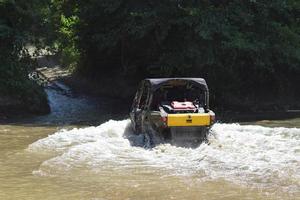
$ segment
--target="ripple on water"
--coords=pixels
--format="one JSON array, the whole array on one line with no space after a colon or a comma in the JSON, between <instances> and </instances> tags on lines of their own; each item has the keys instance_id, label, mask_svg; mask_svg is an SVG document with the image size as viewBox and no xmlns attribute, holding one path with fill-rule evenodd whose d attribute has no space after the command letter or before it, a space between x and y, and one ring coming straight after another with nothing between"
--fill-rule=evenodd
<instances>
[{"instance_id":1,"label":"ripple on water","mask_svg":"<svg viewBox=\"0 0 300 200\"><path fill-rule=\"evenodd\" d=\"M116 173L121 171L132 170L136 173L145 173L151 171L158 173L185 176L196 176L203 180L212 179L223 179L247 186L253 187L274 188L274 187L283 188L289 192L296 192L300 190L300 157L299 153L300 139L300 129L294 128L269 128L253 125L225 124L215 124L212 129L212 133L209 138L210 145L204 144L195 149L177 147L167 144L159 145L150 150L139 147L132 147L127 139L122 136L130 134L138 142L144 142L137 136L133 135L130 131L130 120L117 121L111 120L99 126L68 130L62 130L51 135L32 144L28 147L28 151L40 153L41 152L54 154L54 156L43 162L38 170L33 173L38 175L49 176L58 176L79 171L83 171L96 174L115 171Z\"/></svg>"}]
</instances>

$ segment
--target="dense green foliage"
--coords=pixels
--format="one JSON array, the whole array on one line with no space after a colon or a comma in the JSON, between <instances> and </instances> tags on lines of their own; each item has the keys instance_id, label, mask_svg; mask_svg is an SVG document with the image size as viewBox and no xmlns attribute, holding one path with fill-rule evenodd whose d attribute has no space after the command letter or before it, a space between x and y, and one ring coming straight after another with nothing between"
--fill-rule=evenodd
<instances>
[{"instance_id":1,"label":"dense green foliage","mask_svg":"<svg viewBox=\"0 0 300 200\"><path fill-rule=\"evenodd\" d=\"M34 44L39 44L36 37L34 37L37 33L41 31L40 22L37 20L42 20L35 11L40 9L39 5L39 1L23 1L1 0L0 3L0 68L0 97L5 97L5 99L12 99L13 102L18 102L11 105L20 107L17 108L28 110L34 112L43 112L48 110L46 95L42 89L28 78L28 73L33 69L34 65L33 61L25 47L27 43ZM10 102L5 103L10 105Z\"/></svg>"},{"instance_id":2,"label":"dense green foliage","mask_svg":"<svg viewBox=\"0 0 300 200\"><path fill-rule=\"evenodd\" d=\"M52 44L53 49L56 53L60 55L60 64L65 67L69 67L73 69L77 66L79 59L80 52L77 46L77 42L78 35L76 35L76 26L79 22L79 20L75 13L76 13L76 6L75 2L70 1L52 0L48 5L44 17L47 22L45 27L49 30L46 38L47 40L47 44L50 45Z\"/></svg>"},{"instance_id":3,"label":"dense green foliage","mask_svg":"<svg viewBox=\"0 0 300 200\"><path fill-rule=\"evenodd\" d=\"M224 1L190 0L135 1L121 0L84 0L74 1L70 0L60 4L63 20L72 25L71 33L67 31L70 39L80 53L79 70L90 76L102 77L113 76L133 77L140 79L150 76L193 76L206 78L214 94L221 101L234 101L236 96L238 101L254 101L267 100L272 101L292 99L299 96L300 58L300 2L296 0L273 0L267 1L249 0L245 1L233 0Z\"/></svg>"},{"instance_id":4,"label":"dense green foliage","mask_svg":"<svg viewBox=\"0 0 300 200\"><path fill-rule=\"evenodd\" d=\"M7 70L11 67L4 68L5 73L17 74L27 70L19 61L25 62L25 57L20 55L24 46L25 42L38 38L38 44L51 45L59 53L63 66L69 66L89 78L99 80L109 79L113 81L117 79L116 83L122 82L120 90L127 89L126 80L137 81L145 77L162 77L183 76L204 77L208 82L212 92L212 99L217 100L219 105L223 104L256 103L262 100L271 102L296 101L299 96L300 86L299 82L300 72L300 2L296 0L270 0L266 1L254 0L241 1L237 0L225 0L221 1L211 0L163 0L159 1L147 0L62 0L25 1L1 0L0 21L1 56L5 58L6 63L16 70Z\"/></svg>"}]
</instances>

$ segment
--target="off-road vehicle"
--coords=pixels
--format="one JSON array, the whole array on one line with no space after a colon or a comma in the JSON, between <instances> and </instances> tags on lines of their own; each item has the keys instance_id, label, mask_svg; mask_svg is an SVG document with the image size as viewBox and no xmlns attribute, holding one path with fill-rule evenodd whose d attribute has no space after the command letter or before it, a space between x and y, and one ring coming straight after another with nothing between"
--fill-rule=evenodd
<instances>
[{"instance_id":1,"label":"off-road vehicle","mask_svg":"<svg viewBox=\"0 0 300 200\"><path fill-rule=\"evenodd\" d=\"M149 140L153 144L165 142L169 142L176 145L193 146L199 144L205 140L210 128L215 120L215 113L209 109L209 91L205 80L201 78L159 78L157 79L146 79L142 81L136 93L132 106L130 114L133 129L136 134L144 134Z\"/></svg>"}]
</instances>

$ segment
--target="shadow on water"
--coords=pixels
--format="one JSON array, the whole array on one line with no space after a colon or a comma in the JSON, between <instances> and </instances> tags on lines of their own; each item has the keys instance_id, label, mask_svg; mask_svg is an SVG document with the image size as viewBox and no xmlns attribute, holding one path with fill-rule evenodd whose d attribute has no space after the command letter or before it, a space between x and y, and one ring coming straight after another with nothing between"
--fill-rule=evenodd
<instances>
[{"instance_id":1,"label":"shadow on water","mask_svg":"<svg viewBox=\"0 0 300 200\"><path fill-rule=\"evenodd\" d=\"M220 122L228 123L245 122L254 122L264 120L288 120L298 118L300 117L300 110L289 110L285 111L272 111L248 112L217 112L217 120Z\"/></svg>"}]
</instances>

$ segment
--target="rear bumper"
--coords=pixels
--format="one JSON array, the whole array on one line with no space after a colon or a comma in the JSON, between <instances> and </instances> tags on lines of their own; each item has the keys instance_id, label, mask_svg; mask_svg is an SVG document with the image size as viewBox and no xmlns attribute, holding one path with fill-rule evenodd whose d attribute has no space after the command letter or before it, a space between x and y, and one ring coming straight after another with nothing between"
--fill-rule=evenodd
<instances>
[{"instance_id":1,"label":"rear bumper","mask_svg":"<svg viewBox=\"0 0 300 200\"><path fill-rule=\"evenodd\" d=\"M187 113L181 114L168 114L166 123L167 127L192 127L211 126L214 122L215 118L215 114L211 111L207 113L195 113L185 114Z\"/></svg>"}]
</instances>

